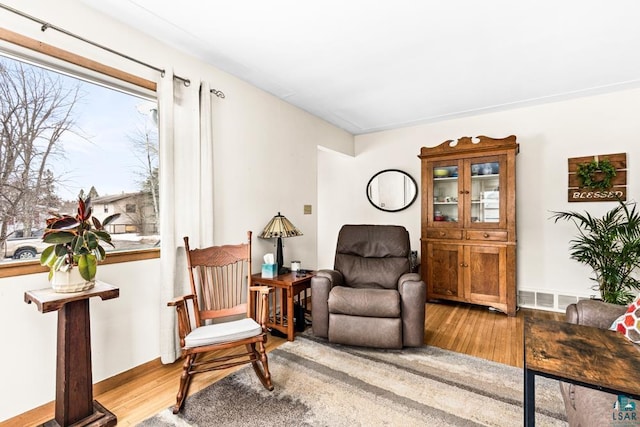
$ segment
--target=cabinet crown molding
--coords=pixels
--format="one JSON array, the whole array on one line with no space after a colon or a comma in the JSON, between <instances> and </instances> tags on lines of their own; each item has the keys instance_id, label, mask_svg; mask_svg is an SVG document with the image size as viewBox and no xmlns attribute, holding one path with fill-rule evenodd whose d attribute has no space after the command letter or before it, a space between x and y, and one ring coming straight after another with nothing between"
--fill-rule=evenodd
<instances>
[{"instance_id":1,"label":"cabinet crown molding","mask_svg":"<svg viewBox=\"0 0 640 427\"><path fill-rule=\"evenodd\" d=\"M418 158L427 158L444 154L456 154L482 152L484 151L514 149L517 153L519 149L519 145L516 141L516 135L511 135L507 137L497 139L481 135L474 138L466 136L458 138L457 140L447 140L436 146L432 147L422 147Z\"/></svg>"}]
</instances>

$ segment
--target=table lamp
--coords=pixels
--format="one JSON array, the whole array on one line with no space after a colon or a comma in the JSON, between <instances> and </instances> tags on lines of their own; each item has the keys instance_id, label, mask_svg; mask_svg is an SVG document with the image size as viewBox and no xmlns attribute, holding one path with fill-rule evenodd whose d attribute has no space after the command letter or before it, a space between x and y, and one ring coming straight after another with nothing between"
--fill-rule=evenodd
<instances>
[{"instance_id":1,"label":"table lamp","mask_svg":"<svg viewBox=\"0 0 640 427\"><path fill-rule=\"evenodd\" d=\"M299 230L285 217L279 213L271 219L258 237L266 239L277 237L277 244L276 261L278 268L278 274L283 274L289 270L283 267L283 249L282 238L300 236L304 234Z\"/></svg>"}]
</instances>

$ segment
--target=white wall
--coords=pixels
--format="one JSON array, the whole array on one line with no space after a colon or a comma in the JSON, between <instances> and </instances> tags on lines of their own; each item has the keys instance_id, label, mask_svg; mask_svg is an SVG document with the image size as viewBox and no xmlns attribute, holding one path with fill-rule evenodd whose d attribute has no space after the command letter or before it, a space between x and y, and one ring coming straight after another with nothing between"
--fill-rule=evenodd
<instances>
[{"instance_id":1,"label":"white wall","mask_svg":"<svg viewBox=\"0 0 640 427\"><path fill-rule=\"evenodd\" d=\"M120 287L120 298L103 301L94 297L90 302L93 374L94 383L158 357L159 351L159 315L162 304L158 297L159 271L160 259L100 266L97 278ZM0 368L2 400L0 404L0 421L18 414L55 399L56 343L57 313L40 313L35 305L24 303L24 293L29 290L48 287L47 274L43 273L0 280L0 321L2 325L3 350L0 354Z\"/></svg>"},{"instance_id":2,"label":"white wall","mask_svg":"<svg viewBox=\"0 0 640 427\"><path fill-rule=\"evenodd\" d=\"M409 230L413 249L420 250L420 201L401 213L386 213L373 208L366 199L365 188L370 177L379 170L393 168L405 170L420 183L420 161L417 157L422 146L435 146L446 140L466 136L484 135L498 138L515 134L520 145L520 153L517 157L517 208L518 254L517 271L518 289L548 292L587 297L596 293L591 290L590 270L568 257L568 242L576 234L572 223L555 223L549 219L553 211L566 210L589 211L598 216L615 206L615 202L599 203L567 203L567 158L600 154L627 153L628 167L628 200L639 200L638 184L640 145L637 140L640 133L640 88L612 93L569 100L382 132L356 136L356 157L350 159L326 152L320 153L318 170L319 182L319 267L332 267L337 231L342 223L391 223L403 225Z\"/></svg>"},{"instance_id":3,"label":"white wall","mask_svg":"<svg viewBox=\"0 0 640 427\"><path fill-rule=\"evenodd\" d=\"M35 0L28 2L12 0L5 4L91 40L191 80L195 87L201 79L225 93L227 98L214 100L215 186L213 213L193 213L186 204L179 221L193 221L199 214L215 216L215 242L232 243L244 242L246 230L253 230L255 237L279 210L304 232L303 236L285 240L285 264L294 258L302 260L304 268L315 268L317 253L317 184L316 180L317 146L323 145L344 153L353 153L353 136L236 78L160 44L155 40L97 14L77 0ZM91 302L94 378L96 382L159 357L159 312L166 309L166 302L159 300L160 260L145 261L99 267L99 278L120 286L121 296L116 300ZM22 301L25 290L47 287L46 274L0 279L0 321L3 325L3 351L0 355L0 421L55 399L55 334L57 313L42 314ZM72 39L53 30L41 31L40 25L0 9L0 21L4 28L64 49L153 81L160 80L159 73ZM262 253L275 251L273 242L254 238L254 269L258 269ZM312 215L303 215L304 204L312 205ZM0 43L0 48L16 50L6 43Z\"/></svg>"}]
</instances>

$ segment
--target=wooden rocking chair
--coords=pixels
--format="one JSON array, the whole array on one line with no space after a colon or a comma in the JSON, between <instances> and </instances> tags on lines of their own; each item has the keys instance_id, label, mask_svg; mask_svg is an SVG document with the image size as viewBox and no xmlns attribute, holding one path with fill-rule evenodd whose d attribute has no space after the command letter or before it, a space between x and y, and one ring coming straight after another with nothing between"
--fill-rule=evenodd
<instances>
[{"instance_id":1,"label":"wooden rocking chair","mask_svg":"<svg viewBox=\"0 0 640 427\"><path fill-rule=\"evenodd\" d=\"M177 413L182 409L192 376L197 373L224 369L247 363L251 363L259 379L267 390L273 390L265 347L267 336L266 320L269 288L262 286L251 286L251 230L247 234L248 240L247 244L217 246L190 250L188 237L184 237L191 288L192 293L169 301L168 306L176 306L180 341L184 361L180 384L173 413ZM218 351L239 346L245 347L242 353L231 353ZM242 319L223 322L212 320L243 314ZM192 329L192 317L195 325ZM253 291L257 297L252 296Z\"/></svg>"}]
</instances>

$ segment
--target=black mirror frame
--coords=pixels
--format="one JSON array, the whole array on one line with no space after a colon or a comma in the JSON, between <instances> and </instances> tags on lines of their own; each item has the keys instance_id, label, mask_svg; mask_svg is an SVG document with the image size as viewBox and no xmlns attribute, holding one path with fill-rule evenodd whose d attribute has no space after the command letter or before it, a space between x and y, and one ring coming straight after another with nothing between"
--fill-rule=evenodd
<instances>
[{"instance_id":1,"label":"black mirror frame","mask_svg":"<svg viewBox=\"0 0 640 427\"><path fill-rule=\"evenodd\" d=\"M397 169L386 169L380 171L373 175L371 179L369 180L365 189L366 196L371 205L380 210L386 212L398 212L406 209L414 203L417 198L418 194L418 186L416 181L411 175L404 171ZM415 189L414 197L404 206L398 209L386 209L375 204L371 199L369 192L369 188L373 180L380 175L387 172L397 172L409 178Z\"/></svg>"}]
</instances>

